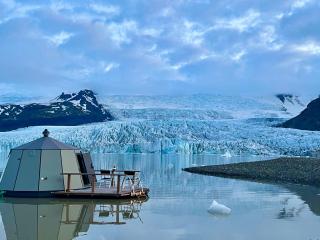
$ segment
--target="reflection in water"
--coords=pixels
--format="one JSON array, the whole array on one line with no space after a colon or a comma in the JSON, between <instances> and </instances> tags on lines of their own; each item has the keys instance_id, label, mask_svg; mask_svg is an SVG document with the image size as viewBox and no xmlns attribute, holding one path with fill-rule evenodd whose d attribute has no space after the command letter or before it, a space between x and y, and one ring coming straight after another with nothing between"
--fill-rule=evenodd
<instances>
[{"instance_id":1,"label":"reflection in water","mask_svg":"<svg viewBox=\"0 0 320 240\"><path fill-rule=\"evenodd\" d=\"M320 189L308 186L303 186L291 184L284 185L260 184L249 183L251 181L242 181L212 177L182 172L181 169L190 166L198 166L212 164L233 163L247 161L263 160L271 157L255 156L235 156L230 158L214 155L192 155L170 154L165 155L157 154L93 154L94 165L98 168L111 168L114 164L120 169L138 169L142 171L142 182L151 188L150 196L153 198L173 197L198 198L206 197L211 198L226 194L228 198L233 198L237 194L242 196L242 201L246 199L245 192L251 193L246 197L250 197L253 191L257 197L259 193L265 194L266 193L277 195L277 191L282 191L283 187L287 189L298 196L303 202L290 201L290 204L284 204L276 218L283 219L293 217L298 217L300 212L304 209L304 204L308 205L310 209L315 215L320 216ZM260 204L265 204L261 201ZM246 206L250 208L253 206Z\"/></svg>"},{"instance_id":2,"label":"reflection in water","mask_svg":"<svg viewBox=\"0 0 320 240\"><path fill-rule=\"evenodd\" d=\"M91 225L109 225L107 224L120 225L125 224L129 221L137 221L142 222L139 213L143 202L139 200L88 201L80 200L36 199L12 199L6 198L0 205L0 209L3 225L7 239L8 240L70 240L87 232Z\"/></svg>"},{"instance_id":3,"label":"reflection in water","mask_svg":"<svg viewBox=\"0 0 320 240\"><path fill-rule=\"evenodd\" d=\"M194 165L199 165L258 160L256 156L247 157L243 156L227 158L213 155L181 155L169 154L165 155L153 154L92 154L95 168L111 169L114 164L120 169L138 169L142 171L142 181L144 186L151 187L150 198L147 203L138 203L106 201L108 202L62 200L33 200L6 199L0 204L0 208L3 224L0 223L0 239L26 240L81 239L150 239L156 240L169 239L224 239L228 240L237 239L259 240L280 239L298 240L303 239L320 239L319 229L320 203L319 189L304 186L290 185L276 185L198 175L181 171L182 168ZM225 205L232 209L232 213L225 218L212 216L207 210L213 200Z\"/></svg>"},{"instance_id":4,"label":"reflection in water","mask_svg":"<svg viewBox=\"0 0 320 240\"><path fill-rule=\"evenodd\" d=\"M309 206L309 208L315 215L320 216L320 197L319 192L320 194L320 189L315 187L307 186L303 186L291 184L291 185L284 186L291 192L294 193L301 198L301 200Z\"/></svg>"},{"instance_id":5,"label":"reflection in water","mask_svg":"<svg viewBox=\"0 0 320 240\"><path fill-rule=\"evenodd\" d=\"M291 219L297 217L299 217L301 212L304 210L305 206L305 204L300 202L297 206L291 204L290 198L285 198L281 203L283 204L283 208L281 208L277 216L278 219Z\"/></svg>"}]
</instances>

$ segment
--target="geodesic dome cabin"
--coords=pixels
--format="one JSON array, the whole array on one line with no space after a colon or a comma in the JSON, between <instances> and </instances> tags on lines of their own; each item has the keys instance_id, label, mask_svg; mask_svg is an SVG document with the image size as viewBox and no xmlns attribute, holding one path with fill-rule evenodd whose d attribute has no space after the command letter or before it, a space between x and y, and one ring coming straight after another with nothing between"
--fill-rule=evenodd
<instances>
[{"instance_id":1,"label":"geodesic dome cabin","mask_svg":"<svg viewBox=\"0 0 320 240\"><path fill-rule=\"evenodd\" d=\"M1 179L0 186L0 190L5 191L5 196L24 197L44 197L51 196L51 193L57 191L64 191L67 187L67 177L61 173L94 173L94 171L90 155L89 153L82 153L80 149L70 145L65 144L49 137L49 131L45 130L42 137L24 145L11 149L7 165ZM87 175L73 175L70 187L70 189L80 189L85 187L91 183Z\"/></svg>"}]
</instances>

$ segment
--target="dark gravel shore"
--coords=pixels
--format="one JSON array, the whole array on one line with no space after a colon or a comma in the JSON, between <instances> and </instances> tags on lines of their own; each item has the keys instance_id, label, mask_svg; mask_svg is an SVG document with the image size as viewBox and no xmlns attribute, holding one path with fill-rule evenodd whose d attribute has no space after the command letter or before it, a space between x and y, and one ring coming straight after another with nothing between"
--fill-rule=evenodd
<instances>
[{"instance_id":1,"label":"dark gravel shore","mask_svg":"<svg viewBox=\"0 0 320 240\"><path fill-rule=\"evenodd\" d=\"M308 185L320 187L320 159L308 158L277 158L279 159L260 161L218 165L195 167L185 168L183 170L188 172L221 177L242 179L247 180L251 180L261 182L284 183L290 183Z\"/></svg>"}]
</instances>

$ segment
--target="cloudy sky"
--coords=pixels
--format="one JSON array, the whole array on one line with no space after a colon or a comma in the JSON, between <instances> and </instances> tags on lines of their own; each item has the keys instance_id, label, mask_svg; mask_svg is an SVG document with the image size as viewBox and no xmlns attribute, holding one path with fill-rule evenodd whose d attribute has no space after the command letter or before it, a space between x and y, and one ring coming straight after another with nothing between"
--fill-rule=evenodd
<instances>
[{"instance_id":1,"label":"cloudy sky","mask_svg":"<svg viewBox=\"0 0 320 240\"><path fill-rule=\"evenodd\" d=\"M63 91L74 91L83 88L90 88L101 94L185 94L198 93L231 94L265 94L283 92L290 92L298 94L319 93L320 83L320 2L316 0L157 0L122 0L106 1L74 0L56 1L0 0L0 90L2 94L9 93L40 95L45 91L53 95Z\"/></svg>"}]
</instances>

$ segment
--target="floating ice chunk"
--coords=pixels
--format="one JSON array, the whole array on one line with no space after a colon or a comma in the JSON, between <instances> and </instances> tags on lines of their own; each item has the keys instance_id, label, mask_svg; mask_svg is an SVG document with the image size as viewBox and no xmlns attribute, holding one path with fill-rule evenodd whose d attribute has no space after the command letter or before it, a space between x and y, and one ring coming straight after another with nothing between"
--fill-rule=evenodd
<instances>
[{"instance_id":1,"label":"floating ice chunk","mask_svg":"<svg viewBox=\"0 0 320 240\"><path fill-rule=\"evenodd\" d=\"M215 215L229 215L231 213L231 209L226 206L222 204L220 204L216 201L214 199L209 209L208 210L209 213Z\"/></svg>"},{"instance_id":2,"label":"floating ice chunk","mask_svg":"<svg viewBox=\"0 0 320 240\"><path fill-rule=\"evenodd\" d=\"M232 156L230 152L228 151L226 151L222 156L226 158L231 158Z\"/></svg>"}]
</instances>

